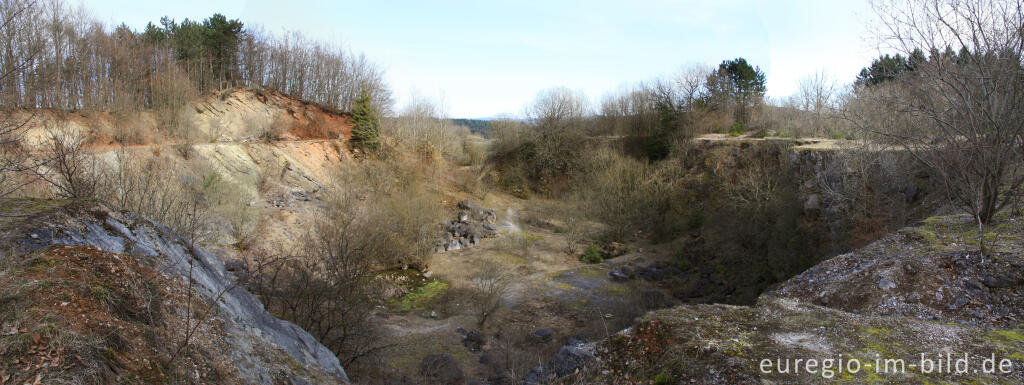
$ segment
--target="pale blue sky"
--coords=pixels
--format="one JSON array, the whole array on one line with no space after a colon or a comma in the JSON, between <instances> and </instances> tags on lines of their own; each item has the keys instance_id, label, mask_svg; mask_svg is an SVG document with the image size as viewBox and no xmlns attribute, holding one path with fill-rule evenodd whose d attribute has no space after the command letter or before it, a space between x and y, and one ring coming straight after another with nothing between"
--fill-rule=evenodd
<instances>
[{"instance_id":1,"label":"pale blue sky","mask_svg":"<svg viewBox=\"0 0 1024 385\"><path fill-rule=\"evenodd\" d=\"M688 63L716 64L727 58L744 57L767 73L769 96L780 97L795 93L800 78L822 69L842 82L851 82L857 71L879 53L866 27L872 15L865 1L603 1L347 1L183 0L140 4L138 0L92 0L84 3L94 16L110 24L125 22L137 30L166 14L175 19L203 19L216 11L277 34L285 30L300 30L309 37L337 41L356 51L365 52L371 60L384 67L400 107L413 93L437 100L442 98L451 117L483 117L518 112L543 89L560 85L582 91L596 103L605 93L636 82L669 75Z\"/></svg>"}]
</instances>

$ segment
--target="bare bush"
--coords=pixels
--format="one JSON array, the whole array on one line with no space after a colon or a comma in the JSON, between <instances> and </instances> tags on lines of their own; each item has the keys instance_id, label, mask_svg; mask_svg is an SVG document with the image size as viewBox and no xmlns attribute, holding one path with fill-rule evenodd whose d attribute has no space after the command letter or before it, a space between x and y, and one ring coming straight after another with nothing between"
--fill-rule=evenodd
<instances>
[{"instance_id":1,"label":"bare bush","mask_svg":"<svg viewBox=\"0 0 1024 385\"><path fill-rule=\"evenodd\" d=\"M819 71L800 80L798 92L801 110L811 113L812 136L818 136L820 130L824 129L825 119L831 117L834 110L838 89L836 82L829 75L823 71Z\"/></svg>"},{"instance_id":2,"label":"bare bush","mask_svg":"<svg viewBox=\"0 0 1024 385\"><path fill-rule=\"evenodd\" d=\"M33 22L33 18L37 15L38 9L35 1L8 0L0 4L0 35L3 46L8 47L0 57L0 89L7 90L15 85L17 73L32 65L43 49L43 45L24 38L32 35L37 27ZM33 114L19 117L10 97L5 92L0 98L0 141L0 197L6 196L22 188L34 179L28 171L36 169L39 165L31 158L22 141L22 137L27 125L33 118Z\"/></svg>"},{"instance_id":3,"label":"bare bush","mask_svg":"<svg viewBox=\"0 0 1024 385\"><path fill-rule=\"evenodd\" d=\"M565 252L570 256L574 257L580 254L587 243L587 236L586 219L575 207L567 211L563 216L565 223L565 233L566 243Z\"/></svg>"},{"instance_id":4,"label":"bare bush","mask_svg":"<svg viewBox=\"0 0 1024 385\"><path fill-rule=\"evenodd\" d=\"M654 220L667 212L666 203L673 188L672 184L661 180L660 171L655 166L623 156L610 149L601 149L594 152L588 160L588 184L580 188L583 199L588 203L588 215L606 225L605 236L615 240L621 240L633 234L638 230L648 229L655 225Z\"/></svg>"},{"instance_id":5,"label":"bare bush","mask_svg":"<svg viewBox=\"0 0 1024 385\"><path fill-rule=\"evenodd\" d=\"M481 165L486 158L486 150L481 138L470 135L470 130L465 126L454 124L448 117L443 105L415 95L413 102L400 111L397 116L384 119L382 126L383 134L398 144L411 148L415 148L428 159L435 155L439 155L452 162L462 165Z\"/></svg>"},{"instance_id":6,"label":"bare bush","mask_svg":"<svg viewBox=\"0 0 1024 385\"><path fill-rule=\"evenodd\" d=\"M209 210L211 201L208 196L219 182L219 178L212 174L197 176L188 172L176 170L167 162L159 158L153 158L143 161L137 160L138 154L133 154L131 149L123 147L116 151L112 164L105 168L98 186L97 198L113 206L137 213L166 226L188 238L193 243L203 242L211 231Z\"/></svg>"},{"instance_id":7,"label":"bare bush","mask_svg":"<svg viewBox=\"0 0 1024 385\"><path fill-rule=\"evenodd\" d=\"M488 263L481 267L470 283L469 301L468 306L472 316L477 320L477 328L483 328L487 321L502 307L502 296L506 294L512 278L502 266L492 263Z\"/></svg>"},{"instance_id":8,"label":"bare bush","mask_svg":"<svg viewBox=\"0 0 1024 385\"><path fill-rule=\"evenodd\" d=\"M48 135L44 150L46 160L44 165L36 168L36 175L50 184L54 188L56 196L66 198L79 198L92 197L96 192L99 179L96 157L84 147L85 139L80 132L74 130L66 125L48 121L46 130Z\"/></svg>"},{"instance_id":9,"label":"bare bush","mask_svg":"<svg viewBox=\"0 0 1024 385\"><path fill-rule=\"evenodd\" d=\"M546 194L555 195L568 191L572 180L580 176L581 166L579 160L587 145L586 134L589 122L585 118L591 113L589 104L582 94L563 88L553 88L539 93L535 101L526 107L525 115L528 121L523 125L505 121L494 128L498 132L493 150L502 184L506 189L521 196L528 196L531 189Z\"/></svg>"},{"instance_id":10,"label":"bare bush","mask_svg":"<svg viewBox=\"0 0 1024 385\"><path fill-rule=\"evenodd\" d=\"M322 343L338 355L343 365L348 365L385 348L378 326L370 317L375 301L371 286L375 262L372 250L375 246L372 240L366 240L358 235L363 225L352 213L334 212L318 220L314 229L304 239L299 253L287 256L262 255L257 257L256 264L250 273L246 285L261 297L269 310L277 316L294 322L315 336Z\"/></svg>"},{"instance_id":11,"label":"bare bush","mask_svg":"<svg viewBox=\"0 0 1024 385\"><path fill-rule=\"evenodd\" d=\"M279 140L281 136L287 132L287 124L280 115L269 116L259 113L251 113L246 115L243 119L245 127L245 132L253 135L263 141L267 142L271 142Z\"/></svg>"},{"instance_id":12,"label":"bare bush","mask_svg":"<svg viewBox=\"0 0 1024 385\"><path fill-rule=\"evenodd\" d=\"M375 252L379 255L376 262L389 266L422 266L424 258L432 251L437 235L442 214L436 197L422 187L422 182L413 170L402 169L379 161L365 161L356 168L342 171L333 184L347 189L327 192L329 204L345 206L358 205L364 216L363 220L372 225L373 231L372 238L379 244Z\"/></svg>"}]
</instances>

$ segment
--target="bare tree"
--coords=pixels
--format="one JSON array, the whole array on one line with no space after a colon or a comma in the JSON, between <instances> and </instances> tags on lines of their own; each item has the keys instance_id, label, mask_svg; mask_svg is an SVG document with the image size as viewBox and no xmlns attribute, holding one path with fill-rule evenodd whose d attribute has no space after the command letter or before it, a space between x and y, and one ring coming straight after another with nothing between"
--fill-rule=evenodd
<instances>
[{"instance_id":1,"label":"bare tree","mask_svg":"<svg viewBox=\"0 0 1024 385\"><path fill-rule=\"evenodd\" d=\"M28 19L34 11L36 5L34 1L3 0L0 4L0 59L0 95L0 132L0 198L9 195L31 182L32 178L25 178L27 172L39 165L33 161L23 143L22 138L27 125L34 119L34 114L23 114L19 116L18 111L12 107L6 95L16 82L18 72L29 66L38 55L41 47L37 44L18 47L18 38L25 34L25 29L31 27Z\"/></svg>"},{"instance_id":2,"label":"bare tree","mask_svg":"<svg viewBox=\"0 0 1024 385\"><path fill-rule=\"evenodd\" d=\"M833 108L837 91L837 86L835 80L822 70L806 77L800 80L798 95L801 109L812 114L811 122L813 135L817 136Z\"/></svg>"},{"instance_id":3,"label":"bare tree","mask_svg":"<svg viewBox=\"0 0 1024 385\"><path fill-rule=\"evenodd\" d=\"M884 42L909 56L917 49L931 50L931 57L915 66L914 70L897 77L897 85L865 94L878 100L877 104L908 117L902 121L889 119L872 122L853 118L865 129L894 145L903 148L928 167L943 184L953 203L972 215L980 227L990 222L996 213L1011 203L1020 190L1024 177L1021 167L1024 130L1024 69L1022 62L1024 47L1024 3L1018 0L888 0L874 3L874 8L881 20L880 36ZM949 47L944 54L940 50Z\"/></svg>"},{"instance_id":4,"label":"bare tree","mask_svg":"<svg viewBox=\"0 0 1024 385\"><path fill-rule=\"evenodd\" d=\"M710 67L702 64L693 64L685 67L677 74L674 80L681 94L684 107L687 112L694 112L695 102L707 92L705 87L707 78L711 75L714 70Z\"/></svg>"}]
</instances>

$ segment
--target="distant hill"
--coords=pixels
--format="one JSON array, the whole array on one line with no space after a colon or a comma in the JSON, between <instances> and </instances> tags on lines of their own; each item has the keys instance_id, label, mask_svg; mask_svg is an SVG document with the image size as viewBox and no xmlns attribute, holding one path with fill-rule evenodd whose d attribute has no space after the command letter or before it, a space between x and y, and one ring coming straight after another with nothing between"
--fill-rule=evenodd
<instances>
[{"instance_id":1,"label":"distant hill","mask_svg":"<svg viewBox=\"0 0 1024 385\"><path fill-rule=\"evenodd\" d=\"M488 137L488 130L489 120L479 119L451 119L455 124L464 126L469 128L472 133L482 135L480 136Z\"/></svg>"}]
</instances>

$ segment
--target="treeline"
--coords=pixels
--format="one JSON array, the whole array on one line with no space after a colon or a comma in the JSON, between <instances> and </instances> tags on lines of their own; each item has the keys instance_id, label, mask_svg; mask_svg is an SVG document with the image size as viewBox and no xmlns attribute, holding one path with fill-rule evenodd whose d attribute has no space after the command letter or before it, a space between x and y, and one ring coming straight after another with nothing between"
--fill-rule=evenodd
<instances>
[{"instance_id":1,"label":"treeline","mask_svg":"<svg viewBox=\"0 0 1024 385\"><path fill-rule=\"evenodd\" d=\"M756 122L758 113L765 102L766 81L764 72L743 58L722 61L717 67L692 66L671 77L642 83L632 88L605 96L599 106L597 129L602 133L638 136L663 135L667 131L683 128L693 132L721 131L730 129L744 131Z\"/></svg>"},{"instance_id":2,"label":"treeline","mask_svg":"<svg viewBox=\"0 0 1024 385\"><path fill-rule=\"evenodd\" d=\"M567 190L587 174L587 153L597 145L616 144L627 154L646 160L659 161L689 150L692 139L696 134L711 132L726 132L737 135L752 131L765 131L764 119L760 115L765 103L765 73L742 57L723 61L715 68L699 66L689 68L672 77L646 82L604 97L599 106L594 107L584 95L565 88L555 88L542 91L534 102L526 107L523 120L500 120L489 122L488 133L495 141L492 147L493 157L499 170L500 187L524 196L534 192L557 195Z\"/></svg>"},{"instance_id":3,"label":"treeline","mask_svg":"<svg viewBox=\"0 0 1024 385\"><path fill-rule=\"evenodd\" d=\"M90 16L84 8L71 8L59 0L1 0L0 8L0 68L3 72L0 93L5 107L48 108L71 110L105 110L127 112L149 109L175 109L200 93L237 86L269 88L347 112L362 89L370 94L377 108L387 111L391 102L390 92L384 83L383 72L366 58L339 47L305 38L297 32L276 36L245 26L241 21L216 14L202 21L161 19L158 25L150 23L143 31L135 31L123 24L111 29Z\"/></svg>"}]
</instances>

